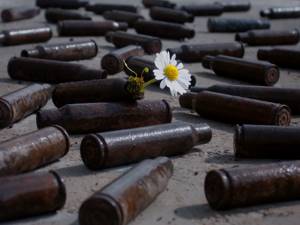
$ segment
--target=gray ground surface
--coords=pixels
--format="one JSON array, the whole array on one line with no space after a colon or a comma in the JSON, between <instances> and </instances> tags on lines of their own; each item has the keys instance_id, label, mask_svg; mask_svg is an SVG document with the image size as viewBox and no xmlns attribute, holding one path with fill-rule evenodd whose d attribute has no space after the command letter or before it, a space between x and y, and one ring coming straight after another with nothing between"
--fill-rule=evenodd
<instances>
[{"instance_id":1,"label":"gray ground surface","mask_svg":"<svg viewBox=\"0 0 300 225\"><path fill-rule=\"evenodd\" d=\"M173 159L175 167L174 175L170 181L167 190L158 197L156 201L133 221L131 225L148 225L155 224L160 225L171 224L178 225L187 224L191 225L202 224L219 225L232 224L242 224L246 225L257 224L270 225L299 224L300 210L299 202L280 203L221 212L217 212L210 209L205 198L203 187L204 178L207 171L218 168L225 168L255 164L266 163L266 161L235 161L233 157L233 146L232 142L233 126L204 119L186 110L180 109L176 98L171 97L168 93L153 87L146 92L146 99L159 99L163 98L169 101L174 108L174 120L181 120L193 123L208 123L213 129L213 139L209 144L198 146L192 153ZM97 172L91 172L84 167L79 154L79 146L82 136L73 136L71 149L68 155L61 160L41 170L54 169L64 178L67 190L67 201L64 208L55 214L46 216L36 217L6 224L25 225L46 225L50 224L61 225L77 225L78 208L84 199L126 171L130 167L123 167ZM29 48L35 45L22 45L24 46L0 47L0 96L27 85L28 83L9 80L7 73L7 63L10 57L19 55L22 49ZM194 24L189 25L197 30L196 37L184 43L204 43L234 41L233 34L207 34L206 23L207 18L197 18ZM286 0L251 0L253 7L251 11L247 13L224 14L224 17L241 17L258 18L258 12L260 8L277 5L299 5L300 1ZM37 129L35 121L35 114L9 128L0 131L0 141L6 140ZM210 85L220 83L239 83L218 77L202 68L201 64L187 64L186 67L197 76L197 85ZM296 71L281 70L280 82L275 86L284 87L300 87L300 73ZM79 62L94 68L99 68L101 57L112 49L112 45L106 42L103 37L95 38L100 48L100 54L92 60ZM35 19L6 24L0 23L1 29L19 28L45 24L43 13ZM280 20L272 21L272 28L281 29L298 27L300 19L296 20ZM0 0L0 8L27 4L34 5L34 0ZM255 59L257 48L246 48L246 57ZM176 46L182 44L177 42L164 40L164 48ZM67 38L54 37L49 43L57 43L67 41ZM128 0L121 3L141 4L138 1ZM296 125L300 122L299 118L293 118L292 125ZM53 107L52 102L48 102L47 108ZM145 9L141 12L148 17L148 13ZM75 40L90 39L91 38L75 38ZM100 16L95 19L102 20ZM123 73L117 76L123 77ZM205 2L200 0L194 2ZM110 2L119 2L115 0Z\"/></svg>"}]
</instances>

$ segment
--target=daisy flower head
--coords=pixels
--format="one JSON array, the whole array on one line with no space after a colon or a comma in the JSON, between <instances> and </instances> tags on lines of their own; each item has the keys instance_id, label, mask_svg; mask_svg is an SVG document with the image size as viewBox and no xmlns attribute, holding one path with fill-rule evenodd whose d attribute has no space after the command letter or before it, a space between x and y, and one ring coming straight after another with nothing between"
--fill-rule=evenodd
<instances>
[{"instance_id":1,"label":"daisy flower head","mask_svg":"<svg viewBox=\"0 0 300 225\"><path fill-rule=\"evenodd\" d=\"M167 86L170 90L172 96L177 96L177 93L182 94L184 94L189 87L191 82L191 76L190 72L186 69L184 68L183 64L176 61L176 56L175 54L171 57L169 52L165 51L163 51L157 54L154 62L157 69L153 70L154 75L156 80L161 80L160 87L162 89L163 89Z\"/></svg>"}]
</instances>

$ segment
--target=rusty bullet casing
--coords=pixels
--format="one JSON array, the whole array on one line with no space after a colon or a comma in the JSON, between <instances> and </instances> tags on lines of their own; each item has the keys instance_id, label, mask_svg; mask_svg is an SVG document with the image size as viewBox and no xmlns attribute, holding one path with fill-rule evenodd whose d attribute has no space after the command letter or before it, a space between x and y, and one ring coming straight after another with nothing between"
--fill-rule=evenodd
<instances>
[{"instance_id":1,"label":"rusty bullet casing","mask_svg":"<svg viewBox=\"0 0 300 225\"><path fill-rule=\"evenodd\" d=\"M209 126L205 124L201 124L193 125L180 122L178 123L174 123L137 128L124 130L91 134L84 137L81 143L80 151L82 160L87 167L92 170L99 170L104 168L124 165L141 161L145 159L158 157L161 156L172 156L185 154L189 152L194 146L207 143L211 140L212 132Z\"/></svg>"},{"instance_id":2,"label":"rusty bullet casing","mask_svg":"<svg viewBox=\"0 0 300 225\"><path fill-rule=\"evenodd\" d=\"M231 43L218 43L204 44L200 44L182 45L181 47L168 49L171 55L176 54L176 58L182 61L183 62L201 62L204 57L208 55L215 56L220 54L225 55L242 58L244 55L244 48L243 44L235 42Z\"/></svg>"},{"instance_id":3,"label":"rusty bullet casing","mask_svg":"<svg viewBox=\"0 0 300 225\"><path fill-rule=\"evenodd\" d=\"M294 18L299 18L300 16L300 7L273 7L275 8L270 8L263 10L260 11L260 15L263 17L266 17L270 19L277 19Z\"/></svg>"},{"instance_id":4,"label":"rusty bullet casing","mask_svg":"<svg viewBox=\"0 0 300 225\"><path fill-rule=\"evenodd\" d=\"M58 84L55 88L52 97L53 102L56 107L61 107L68 104L81 103L106 102L116 102L131 101L143 98L143 95L141 94L137 96L129 93L127 89L128 82L124 79L116 78L110 79L104 79L85 81L72 82L68 83Z\"/></svg>"},{"instance_id":5,"label":"rusty bullet casing","mask_svg":"<svg viewBox=\"0 0 300 225\"><path fill-rule=\"evenodd\" d=\"M126 31L128 27L127 23L122 22L106 21L98 21L78 20L68 20L64 21L60 21L58 24L58 32L60 36L102 36L106 34L107 32L121 30Z\"/></svg>"},{"instance_id":6,"label":"rusty bullet casing","mask_svg":"<svg viewBox=\"0 0 300 225\"><path fill-rule=\"evenodd\" d=\"M67 154L70 144L68 135L66 131L61 127L57 126L53 126L29 133L19 137L0 143L0 176L4 176L17 174L30 171L49 164L57 160Z\"/></svg>"},{"instance_id":7,"label":"rusty bullet casing","mask_svg":"<svg viewBox=\"0 0 300 225\"><path fill-rule=\"evenodd\" d=\"M1 97L0 98L0 128L4 128L9 126L16 122L17 122L37 111L41 108L46 105L52 94L52 87L47 84L42 85L38 84L34 84L29 86L15 91L7 94Z\"/></svg>"},{"instance_id":8,"label":"rusty bullet casing","mask_svg":"<svg viewBox=\"0 0 300 225\"><path fill-rule=\"evenodd\" d=\"M107 41L112 43L118 48L124 47L130 45L137 45L142 46L146 53L150 54L154 54L160 52L162 49L162 41L158 38L146 35L134 34L129 33L125 32L118 31L116 32L108 32L105 37Z\"/></svg>"},{"instance_id":9,"label":"rusty bullet casing","mask_svg":"<svg viewBox=\"0 0 300 225\"><path fill-rule=\"evenodd\" d=\"M231 95L250 98L277 103L283 104L289 106L293 114L300 114L300 89L296 88L290 88L268 87L263 86L243 85L214 85L212 86L203 88L199 87L195 87L191 88L191 92L200 92L204 90Z\"/></svg>"},{"instance_id":10,"label":"rusty bullet casing","mask_svg":"<svg viewBox=\"0 0 300 225\"><path fill-rule=\"evenodd\" d=\"M79 219L80 225L97 225L103 221L108 225L126 225L136 217L155 200L158 195L166 189L169 180L173 173L173 164L167 157L160 157L154 160L146 160L140 163L87 199L81 206L79 212Z\"/></svg>"},{"instance_id":11,"label":"rusty bullet casing","mask_svg":"<svg viewBox=\"0 0 300 225\"><path fill-rule=\"evenodd\" d=\"M36 5L41 8L54 8L71 9L78 9L87 5L88 4L88 0L36 0Z\"/></svg>"},{"instance_id":12,"label":"rusty bullet casing","mask_svg":"<svg viewBox=\"0 0 300 225\"><path fill-rule=\"evenodd\" d=\"M273 85L278 81L280 76L280 72L277 66L273 64L265 62L255 61L226 56L218 55L220 56L207 56L203 58L202 64L204 68L210 69L214 71L216 75L221 76L227 77L248 82L253 84L269 86Z\"/></svg>"},{"instance_id":13,"label":"rusty bullet casing","mask_svg":"<svg viewBox=\"0 0 300 225\"><path fill-rule=\"evenodd\" d=\"M113 10L111 11L107 11L103 13L103 16L105 19L120 22L125 22L127 23L129 27L133 27L135 22L140 19L144 19L145 18L141 15L137 13L132 12L128 12L119 10Z\"/></svg>"},{"instance_id":14,"label":"rusty bullet casing","mask_svg":"<svg viewBox=\"0 0 300 225\"><path fill-rule=\"evenodd\" d=\"M268 61L275 64L280 67L296 69L300 69L300 63L299 65L300 57L300 50L296 49L286 48L275 48L271 49L259 49L257 54L257 58L260 60Z\"/></svg>"},{"instance_id":15,"label":"rusty bullet casing","mask_svg":"<svg viewBox=\"0 0 300 225\"><path fill-rule=\"evenodd\" d=\"M294 30L289 30L275 31L267 30L251 31L244 33L240 33L236 34L235 39L237 41L245 43L251 46L268 45L294 45L298 43L300 39L300 35L298 30L296 29L292 29Z\"/></svg>"},{"instance_id":16,"label":"rusty bullet casing","mask_svg":"<svg viewBox=\"0 0 300 225\"><path fill-rule=\"evenodd\" d=\"M47 9L45 12L45 17L48 22L54 23L58 23L59 21L66 20L92 20L92 18L86 15L84 15L76 11L64 10L65 9L50 8L52 9Z\"/></svg>"},{"instance_id":17,"label":"rusty bullet casing","mask_svg":"<svg viewBox=\"0 0 300 225\"><path fill-rule=\"evenodd\" d=\"M116 10L124 11L128 12L132 12L137 13L138 10L136 6L132 5L124 4L116 4L102 3L99 3L95 4L89 4L84 8L88 11L91 11L96 14L100 14L100 15L107 11Z\"/></svg>"},{"instance_id":18,"label":"rusty bullet casing","mask_svg":"<svg viewBox=\"0 0 300 225\"><path fill-rule=\"evenodd\" d=\"M158 37L170 39L179 40L187 38L193 38L195 35L195 30L180 24L166 22L160 21L155 21L139 20L135 23L134 27L137 33L139 33Z\"/></svg>"},{"instance_id":19,"label":"rusty bullet casing","mask_svg":"<svg viewBox=\"0 0 300 225\"><path fill-rule=\"evenodd\" d=\"M44 214L52 213L60 209L64 206L66 199L66 192L64 182L57 173L53 171L48 172L38 173L29 173L20 175L1 177L0 180L1 184L0 189L0 221L4 221L17 219Z\"/></svg>"},{"instance_id":20,"label":"rusty bullet casing","mask_svg":"<svg viewBox=\"0 0 300 225\"><path fill-rule=\"evenodd\" d=\"M38 112L37 117L37 126L40 128L55 124L57 124L65 128L68 132L76 134L84 133L99 132L122 129L132 128L171 122L172 118L172 112L169 105L165 100L153 101L142 100L135 102L109 103L96 103L74 104L66 105L61 108L57 109L43 110Z\"/></svg>"},{"instance_id":21,"label":"rusty bullet casing","mask_svg":"<svg viewBox=\"0 0 300 225\"><path fill-rule=\"evenodd\" d=\"M270 102L247 98L211 92L209 91L204 91L199 93L198 93L193 102L193 107L198 114L205 117L214 119L226 122L233 124L253 124L272 125L289 126L291 118L289 106L284 105Z\"/></svg>"},{"instance_id":22,"label":"rusty bullet casing","mask_svg":"<svg viewBox=\"0 0 300 225\"><path fill-rule=\"evenodd\" d=\"M24 7L18 7L10 8L2 10L1 14L2 22L8 22L21 20L28 19L32 18L36 16L40 13L40 9L36 7L26 7L22 6Z\"/></svg>"},{"instance_id":23,"label":"rusty bullet casing","mask_svg":"<svg viewBox=\"0 0 300 225\"><path fill-rule=\"evenodd\" d=\"M8 46L9 45L15 45L33 43L41 42L45 42L52 38L52 32L51 28L47 27L41 27L39 28L30 28L14 30L5 30L1 32L0 33L0 44Z\"/></svg>"},{"instance_id":24,"label":"rusty bullet casing","mask_svg":"<svg viewBox=\"0 0 300 225\"><path fill-rule=\"evenodd\" d=\"M244 19L238 18L240 19L228 18L209 18L207 22L207 27L210 33L211 32L244 32L255 29L269 29L271 26L270 22L266 20L248 19Z\"/></svg>"},{"instance_id":25,"label":"rusty bullet casing","mask_svg":"<svg viewBox=\"0 0 300 225\"><path fill-rule=\"evenodd\" d=\"M145 53L142 47L129 45L129 46L124 47L113 51L107 54L102 58L101 63L102 68L106 70L108 73L112 75L120 72L123 71L124 67L124 61L125 61L131 56L143 56Z\"/></svg>"},{"instance_id":26,"label":"rusty bullet casing","mask_svg":"<svg viewBox=\"0 0 300 225\"><path fill-rule=\"evenodd\" d=\"M145 67L149 68L149 72L143 74L144 81L146 81L146 82L155 78L153 71L156 67L153 61L137 56L130 56L126 61L126 62L129 67L130 68L138 74L141 74ZM196 79L194 75L191 75L191 85L189 86L195 86L196 82ZM125 73L129 76L134 75L132 72L125 67L124 69ZM159 82L154 83L157 84L159 84Z\"/></svg>"},{"instance_id":27,"label":"rusty bullet casing","mask_svg":"<svg viewBox=\"0 0 300 225\"><path fill-rule=\"evenodd\" d=\"M53 60L42 59L22 57L14 57L9 60L8 66L8 72L9 76L13 79L29 81L41 82L50 83L61 83L65 82L87 80L100 79L104 79L107 75L106 71L92 69L88 69L86 66L79 64Z\"/></svg>"},{"instance_id":28,"label":"rusty bullet casing","mask_svg":"<svg viewBox=\"0 0 300 225\"><path fill-rule=\"evenodd\" d=\"M160 7L171 8L175 8L176 4L171 2L167 0L142 0L142 2L144 6L144 7L149 8L157 6Z\"/></svg>"},{"instance_id":29,"label":"rusty bullet casing","mask_svg":"<svg viewBox=\"0 0 300 225\"><path fill-rule=\"evenodd\" d=\"M34 48L35 49L22 50L21 55L23 57L37 58L46 59L50 59L64 61L70 61L88 59L92 58L96 56L98 52L98 47L95 41L91 40L90 41L78 42L72 42L60 44L44 45L39 45Z\"/></svg>"},{"instance_id":30,"label":"rusty bullet casing","mask_svg":"<svg viewBox=\"0 0 300 225\"><path fill-rule=\"evenodd\" d=\"M152 7L150 10L150 15L153 20L156 20L170 22L183 24L187 22L193 22L194 20L194 16L182 10L173 9L162 7Z\"/></svg>"},{"instance_id":31,"label":"rusty bullet casing","mask_svg":"<svg viewBox=\"0 0 300 225\"><path fill-rule=\"evenodd\" d=\"M197 93L193 92L189 92L185 93L179 96L179 103L182 108L185 108L193 110L194 104L195 98L196 100ZM190 89L194 89L193 87ZM197 88L198 90L198 87L194 87Z\"/></svg>"},{"instance_id":32,"label":"rusty bullet casing","mask_svg":"<svg viewBox=\"0 0 300 225\"><path fill-rule=\"evenodd\" d=\"M189 4L183 5L179 8L195 16L217 16L222 14L224 10L224 7L220 4L216 4L212 3L214 4Z\"/></svg>"},{"instance_id":33,"label":"rusty bullet casing","mask_svg":"<svg viewBox=\"0 0 300 225\"><path fill-rule=\"evenodd\" d=\"M300 147L300 131L299 127L289 127L248 125L243 125L241 126L237 126L235 130L234 141L234 147L235 157L242 158L250 158L289 159L300 159L299 145Z\"/></svg>"},{"instance_id":34,"label":"rusty bullet casing","mask_svg":"<svg viewBox=\"0 0 300 225\"><path fill-rule=\"evenodd\" d=\"M204 185L206 197L210 206L214 209L219 210L227 210L232 208L243 207L262 204L294 200L300 200L300 192L299 188L300 182L300 161L286 161L284 162L280 162L237 168L214 170L210 171L206 176Z\"/></svg>"},{"instance_id":35,"label":"rusty bullet casing","mask_svg":"<svg viewBox=\"0 0 300 225\"><path fill-rule=\"evenodd\" d=\"M215 2L215 4L221 4L223 7L223 11L226 12L240 12L249 11L251 8L251 4L250 2L242 1L221 1L219 2Z\"/></svg>"}]
</instances>

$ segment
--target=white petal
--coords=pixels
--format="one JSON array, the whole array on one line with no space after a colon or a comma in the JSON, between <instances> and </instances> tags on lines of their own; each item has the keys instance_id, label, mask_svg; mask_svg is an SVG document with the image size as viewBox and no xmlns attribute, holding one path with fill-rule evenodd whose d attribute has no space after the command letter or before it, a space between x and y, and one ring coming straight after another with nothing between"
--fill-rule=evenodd
<instances>
[{"instance_id":1,"label":"white petal","mask_svg":"<svg viewBox=\"0 0 300 225\"><path fill-rule=\"evenodd\" d=\"M173 54L170 60L170 64L171 64L175 66L177 65L176 56L177 55Z\"/></svg>"},{"instance_id":2,"label":"white petal","mask_svg":"<svg viewBox=\"0 0 300 225\"><path fill-rule=\"evenodd\" d=\"M160 88L163 89L166 87L166 80L168 79L163 79L160 84Z\"/></svg>"},{"instance_id":3,"label":"white petal","mask_svg":"<svg viewBox=\"0 0 300 225\"><path fill-rule=\"evenodd\" d=\"M181 94L185 93L187 91L176 81L174 81L173 84L174 87L177 92Z\"/></svg>"},{"instance_id":4,"label":"white petal","mask_svg":"<svg viewBox=\"0 0 300 225\"><path fill-rule=\"evenodd\" d=\"M184 70L179 70L179 76L181 79L185 79L186 80L191 81L191 75L188 70L182 69Z\"/></svg>"},{"instance_id":5,"label":"white petal","mask_svg":"<svg viewBox=\"0 0 300 225\"><path fill-rule=\"evenodd\" d=\"M189 76L183 75L179 75L177 80L179 80L187 84L191 82L191 77Z\"/></svg>"},{"instance_id":6,"label":"white petal","mask_svg":"<svg viewBox=\"0 0 300 225\"><path fill-rule=\"evenodd\" d=\"M171 81L169 79L165 79L166 85L167 87L171 88L172 86Z\"/></svg>"},{"instance_id":7,"label":"white petal","mask_svg":"<svg viewBox=\"0 0 300 225\"><path fill-rule=\"evenodd\" d=\"M190 85L190 82L188 81L183 81L179 79L177 81L184 89L188 89Z\"/></svg>"},{"instance_id":8,"label":"white petal","mask_svg":"<svg viewBox=\"0 0 300 225\"><path fill-rule=\"evenodd\" d=\"M160 70L163 70L165 66L162 59L161 55L157 55L154 61L155 66Z\"/></svg>"},{"instance_id":9,"label":"white petal","mask_svg":"<svg viewBox=\"0 0 300 225\"><path fill-rule=\"evenodd\" d=\"M161 80L166 77L164 76L162 71L157 69L156 69L154 70L153 71L154 75L156 80Z\"/></svg>"},{"instance_id":10,"label":"white petal","mask_svg":"<svg viewBox=\"0 0 300 225\"><path fill-rule=\"evenodd\" d=\"M165 70L164 69L167 64L166 63L166 51L162 51L162 52L156 54L156 57L154 62L157 68L161 70Z\"/></svg>"},{"instance_id":11,"label":"white petal","mask_svg":"<svg viewBox=\"0 0 300 225\"><path fill-rule=\"evenodd\" d=\"M180 70L184 68L183 64L182 63L178 63L178 65L176 66L178 70Z\"/></svg>"},{"instance_id":12,"label":"white petal","mask_svg":"<svg viewBox=\"0 0 300 225\"><path fill-rule=\"evenodd\" d=\"M161 53L163 57L164 67L166 67L169 63L170 65L170 57L168 52L164 51Z\"/></svg>"}]
</instances>

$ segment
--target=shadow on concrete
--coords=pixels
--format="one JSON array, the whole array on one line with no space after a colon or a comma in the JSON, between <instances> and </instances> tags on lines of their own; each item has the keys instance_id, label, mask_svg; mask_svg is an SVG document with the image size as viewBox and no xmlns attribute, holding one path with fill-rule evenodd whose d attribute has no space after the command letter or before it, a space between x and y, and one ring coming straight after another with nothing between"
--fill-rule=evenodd
<instances>
[{"instance_id":1,"label":"shadow on concrete","mask_svg":"<svg viewBox=\"0 0 300 225\"><path fill-rule=\"evenodd\" d=\"M276 208L280 208L290 206L294 206L299 205L300 201L292 201L288 202L283 202L268 204L243 208L234 209L226 211L214 211L214 210L210 208L208 204L201 204L178 208L173 211L176 215L185 219L189 219L193 220L197 219L199 220L203 219L216 218L238 214L245 214L255 212L257 212L261 210L268 210Z\"/></svg>"},{"instance_id":2,"label":"shadow on concrete","mask_svg":"<svg viewBox=\"0 0 300 225\"><path fill-rule=\"evenodd\" d=\"M203 118L195 114L188 113L190 112L188 111L184 112L173 112L173 117L177 120L178 120L190 123L206 123L212 128L218 130L227 131L225 132L233 133L234 131L234 125L227 124Z\"/></svg>"},{"instance_id":3,"label":"shadow on concrete","mask_svg":"<svg viewBox=\"0 0 300 225\"><path fill-rule=\"evenodd\" d=\"M19 80L15 80L8 78L0 78L0 83L16 84L27 85L29 85L33 83Z\"/></svg>"},{"instance_id":4,"label":"shadow on concrete","mask_svg":"<svg viewBox=\"0 0 300 225\"><path fill-rule=\"evenodd\" d=\"M285 160L275 159L245 159L237 158L232 154L228 153L220 154L220 152L215 152L217 153L211 152L209 152L208 156L205 160L206 163L221 164L229 164L248 165L259 165L271 163L275 163L280 162Z\"/></svg>"},{"instance_id":5,"label":"shadow on concrete","mask_svg":"<svg viewBox=\"0 0 300 225\"><path fill-rule=\"evenodd\" d=\"M198 76L201 77L212 80L219 82L231 84L248 84L249 86L249 83L240 81L233 79L225 77L222 77L210 72L194 72L193 74Z\"/></svg>"},{"instance_id":6,"label":"shadow on concrete","mask_svg":"<svg viewBox=\"0 0 300 225\"><path fill-rule=\"evenodd\" d=\"M78 165L67 167L56 169L56 172L60 175L64 177L70 177L87 176L92 174L96 174L98 172L88 170L83 164L82 165Z\"/></svg>"},{"instance_id":7,"label":"shadow on concrete","mask_svg":"<svg viewBox=\"0 0 300 225\"><path fill-rule=\"evenodd\" d=\"M135 164L131 164L126 166L122 166L109 168L95 171L90 170L82 164L83 165L78 165L61 168L55 170L58 174L64 177L74 177L87 176L91 175L96 174L106 173L113 170L118 171L124 171L124 172L132 166L136 165Z\"/></svg>"},{"instance_id":8,"label":"shadow on concrete","mask_svg":"<svg viewBox=\"0 0 300 225\"><path fill-rule=\"evenodd\" d=\"M104 49L110 51L116 50L116 48L110 45L102 45L98 46L99 48L100 49Z\"/></svg>"},{"instance_id":9,"label":"shadow on concrete","mask_svg":"<svg viewBox=\"0 0 300 225\"><path fill-rule=\"evenodd\" d=\"M42 219L49 220L53 218L53 216L59 215L55 212L53 213L47 213L43 215L29 216L24 218L16 219L12 219L12 220L5 223L7 225L13 225L30 224L37 221Z\"/></svg>"}]
</instances>

